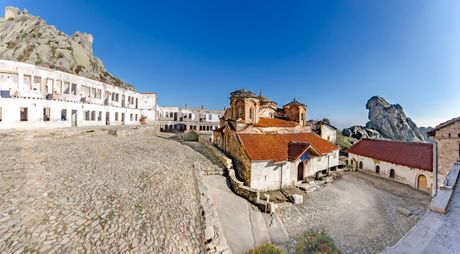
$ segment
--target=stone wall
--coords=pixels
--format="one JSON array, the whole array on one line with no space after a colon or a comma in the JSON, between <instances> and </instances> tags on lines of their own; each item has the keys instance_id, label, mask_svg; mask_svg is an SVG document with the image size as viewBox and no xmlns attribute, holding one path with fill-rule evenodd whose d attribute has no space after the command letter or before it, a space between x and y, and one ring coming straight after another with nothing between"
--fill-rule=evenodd
<instances>
[{"instance_id":1,"label":"stone wall","mask_svg":"<svg viewBox=\"0 0 460 254\"><path fill-rule=\"evenodd\" d=\"M197 184L197 190L200 197L200 205L203 223L204 241L205 249L206 253L212 254L217 253L227 254L231 254L232 252L230 248L227 244L225 237L223 233L222 227L219 221L218 215L213 203L207 187L203 182L201 172L203 172L203 168L200 168L201 164L197 163L194 163L194 172Z\"/></svg>"},{"instance_id":2,"label":"stone wall","mask_svg":"<svg viewBox=\"0 0 460 254\"><path fill-rule=\"evenodd\" d=\"M243 182L239 180L236 176L236 172L233 168L233 164L231 159L229 158L221 151L208 141L204 139L199 139L199 142L203 144L207 148L215 155L226 169L231 189L238 195L246 199L250 202L258 207L262 211L273 213L276 209L276 204L267 201L260 198L260 192L255 189L245 186Z\"/></svg>"},{"instance_id":3,"label":"stone wall","mask_svg":"<svg viewBox=\"0 0 460 254\"><path fill-rule=\"evenodd\" d=\"M460 122L457 122L436 131L435 137L434 137L438 144L438 161L439 179L440 184L448 174L454 163L460 161L460 151L459 153L460 145Z\"/></svg>"}]
</instances>

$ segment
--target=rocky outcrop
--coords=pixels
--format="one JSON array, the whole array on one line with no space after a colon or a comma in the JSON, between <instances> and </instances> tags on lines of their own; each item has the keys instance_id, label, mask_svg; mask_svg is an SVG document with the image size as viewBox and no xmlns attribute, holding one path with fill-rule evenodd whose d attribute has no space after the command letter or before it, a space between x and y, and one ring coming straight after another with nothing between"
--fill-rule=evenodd
<instances>
[{"instance_id":1,"label":"rocky outcrop","mask_svg":"<svg viewBox=\"0 0 460 254\"><path fill-rule=\"evenodd\" d=\"M381 139L381 136L379 132L375 130L356 125L342 130L342 135L345 136L353 138L359 140L364 138L375 139Z\"/></svg>"},{"instance_id":2,"label":"rocky outcrop","mask_svg":"<svg viewBox=\"0 0 460 254\"><path fill-rule=\"evenodd\" d=\"M366 123L366 128L377 130L383 138L405 141L425 141L425 137L421 132L413 121L408 117L405 114L402 107L398 104L389 104L383 97L374 96L368 100L366 107L369 111L368 117L370 121Z\"/></svg>"},{"instance_id":3,"label":"rocky outcrop","mask_svg":"<svg viewBox=\"0 0 460 254\"><path fill-rule=\"evenodd\" d=\"M106 70L101 60L94 56L92 47L93 37L91 34L76 32L70 37L53 26L46 24L44 20L39 17L30 15L27 11L20 12L19 9L12 7L5 7L5 17L0 20L0 59L30 63L75 74L92 79L97 80L117 86L134 90L132 86L113 76Z\"/></svg>"}]
</instances>

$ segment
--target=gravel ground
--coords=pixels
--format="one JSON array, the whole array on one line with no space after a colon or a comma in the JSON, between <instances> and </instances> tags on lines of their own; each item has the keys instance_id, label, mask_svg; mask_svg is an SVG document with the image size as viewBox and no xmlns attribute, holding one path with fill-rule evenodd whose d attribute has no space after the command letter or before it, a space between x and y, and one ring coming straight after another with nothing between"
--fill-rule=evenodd
<instances>
[{"instance_id":1,"label":"gravel ground","mask_svg":"<svg viewBox=\"0 0 460 254\"><path fill-rule=\"evenodd\" d=\"M333 238L337 246L345 253L378 253L387 247L395 244L420 218L425 212L429 202L429 198L427 194L419 192L403 185L361 173L345 174L342 179L337 180L323 188L304 196L304 203L300 205L294 205L287 203L281 204L277 211L292 239L308 230L323 230ZM397 211L397 207L403 207L412 211L413 215L406 217ZM292 250L294 242L284 248Z\"/></svg>"},{"instance_id":2,"label":"gravel ground","mask_svg":"<svg viewBox=\"0 0 460 254\"><path fill-rule=\"evenodd\" d=\"M133 136L119 137L104 135L93 136L89 135L64 138L38 138L30 140L10 141L0 140L0 253L28 252L51 253L197 253L202 252L202 228L196 184L192 171L193 162L211 163L187 146L180 145L176 142L143 134Z\"/></svg>"}]
</instances>

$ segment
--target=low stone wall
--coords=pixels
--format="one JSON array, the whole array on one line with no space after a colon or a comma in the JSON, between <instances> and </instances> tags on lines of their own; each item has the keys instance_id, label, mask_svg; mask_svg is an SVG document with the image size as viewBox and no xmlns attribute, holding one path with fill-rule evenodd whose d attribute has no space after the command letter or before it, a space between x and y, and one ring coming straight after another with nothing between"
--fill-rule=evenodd
<instances>
[{"instance_id":1,"label":"low stone wall","mask_svg":"<svg viewBox=\"0 0 460 254\"><path fill-rule=\"evenodd\" d=\"M460 163L455 163L446 178L443 183L438 190L437 194L432 200L430 204L430 210L442 214L446 214L452 197L454 191L460 174Z\"/></svg>"},{"instance_id":2,"label":"low stone wall","mask_svg":"<svg viewBox=\"0 0 460 254\"><path fill-rule=\"evenodd\" d=\"M203 223L204 238L205 252L211 254L221 254L231 254L232 252L230 248L227 244L221 225L219 221L218 215L213 203L207 187L203 182L201 173L204 169L200 168L201 164L197 163L194 163L194 171L197 184L198 193L200 197L200 205Z\"/></svg>"},{"instance_id":3,"label":"low stone wall","mask_svg":"<svg viewBox=\"0 0 460 254\"><path fill-rule=\"evenodd\" d=\"M208 140L199 138L199 142L202 144L214 154L222 164L226 170L232 191L238 195L246 199L251 203L255 205L262 211L272 213L276 210L277 205L271 202L261 199L259 191L255 189L245 186L243 182L237 179L233 164L231 159L227 157L224 153L217 148L211 143Z\"/></svg>"}]
</instances>

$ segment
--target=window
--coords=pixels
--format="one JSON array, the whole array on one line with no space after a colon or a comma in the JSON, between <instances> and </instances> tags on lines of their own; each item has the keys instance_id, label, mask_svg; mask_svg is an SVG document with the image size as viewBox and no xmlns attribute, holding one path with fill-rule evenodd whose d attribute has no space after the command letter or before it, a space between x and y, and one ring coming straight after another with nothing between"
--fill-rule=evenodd
<instances>
[{"instance_id":1,"label":"window","mask_svg":"<svg viewBox=\"0 0 460 254\"><path fill-rule=\"evenodd\" d=\"M133 114L131 112L130 117L130 121L133 121Z\"/></svg>"},{"instance_id":2,"label":"window","mask_svg":"<svg viewBox=\"0 0 460 254\"><path fill-rule=\"evenodd\" d=\"M321 157L318 157L317 160L319 163L321 161Z\"/></svg>"},{"instance_id":3,"label":"window","mask_svg":"<svg viewBox=\"0 0 460 254\"><path fill-rule=\"evenodd\" d=\"M25 91L29 91L32 90L32 83L31 76L29 75L24 75L24 80L23 78L24 83L24 87Z\"/></svg>"},{"instance_id":4,"label":"window","mask_svg":"<svg viewBox=\"0 0 460 254\"><path fill-rule=\"evenodd\" d=\"M46 107L44 108L43 109L43 121L50 121L50 108Z\"/></svg>"},{"instance_id":5,"label":"window","mask_svg":"<svg viewBox=\"0 0 460 254\"><path fill-rule=\"evenodd\" d=\"M359 168L362 169L363 169L363 163L361 160L359 163Z\"/></svg>"},{"instance_id":6,"label":"window","mask_svg":"<svg viewBox=\"0 0 460 254\"><path fill-rule=\"evenodd\" d=\"M98 121L102 121L102 111L99 111L98 117Z\"/></svg>"},{"instance_id":7,"label":"window","mask_svg":"<svg viewBox=\"0 0 460 254\"><path fill-rule=\"evenodd\" d=\"M138 114L135 114L135 121L139 120L138 119Z\"/></svg>"},{"instance_id":8,"label":"window","mask_svg":"<svg viewBox=\"0 0 460 254\"><path fill-rule=\"evenodd\" d=\"M41 77L37 76L34 76L34 78L33 83L38 85L39 87L41 84Z\"/></svg>"},{"instance_id":9,"label":"window","mask_svg":"<svg viewBox=\"0 0 460 254\"><path fill-rule=\"evenodd\" d=\"M115 112L115 121L118 121L118 112Z\"/></svg>"},{"instance_id":10,"label":"window","mask_svg":"<svg viewBox=\"0 0 460 254\"><path fill-rule=\"evenodd\" d=\"M458 133L458 137L460 138L460 133Z\"/></svg>"},{"instance_id":11,"label":"window","mask_svg":"<svg viewBox=\"0 0 460 254\"><path fill-rule=\"evenodd\" d=\"M253 120L254 114L254 113L252 108L250 108L249 113L249 118L251 121L255 121Z\"/></svg>"},{"instance_id":12,"label":"window","mask_svg":"<svg viewBox=\"0 0 460 254\"><path fill-rule=\"evenodd\" d=\"M89 121L90 119L90 111L86 111L84 112L85 118L84 119L85 121Z\"/></svg>"},{"instance_id":13,"label":"window","mask_svg":"<svg viewBox=\"0 0 460 254\"><path fill-rule=\"evenodd\" d=\"M24 107L21 107L20 110L20 121L28 121L28 108Z\"/></svg>"},{"instance_id":14,"label":"window","mask_svg":"<svg viewBox=\"0 0 460 254\"><path fill-rule=\"evenodd\" d=\"M392 169L390 171L389 177L391 178L395 178L395 171L396 170Z\"/></svg>"},{"instance_id":15,"label":"window","mask_svg":"<svg viewBox=\"0 0 460 254\"><path fill-rule=\"evenodd\" d=\"M71 88L71 95L77 95L77 84L72 83Z\"/></svg>"},{"instance_id":16,"label":"window","mask_svg":"<svg viewBox=\"0 0 460 254\"><path fill-rule=\"evenodd\" d=\"M2 108L0 106L0 123L2 120Z\"/></svg>"},{"instance_id":17,"label":"window","mask_svg":"<svg viewBox=\"0 0 460 254\"><path fill-rule=\"evenodd\" d=\"M376 174L380 174L380 167L378 164L375 168L375 172Z\"/></svg>"},{"instance_id":18,"label":"window","mask_svg":"<svg viewBox=\"0 0 460 254\"><path fill-rule=\"evenodd\" d=\"M62 109L61 112L61 121L67 121L67 109Z\"/></svg>"},{"instance_id":19,"label":"window","mask_svg":"<svg viewBox=\"0 0 460 254\"><path fill-rule=\"evenodd\" d=\"M448 133L448 137L450 138L451 137L451 133Z\"/></svg>"},{"instance_id":20,"label":"window","mask_svg":"<svg viewBox=\"0 0 460 254\"><path fill-rule=\"evenodd\" d=\"M96 111L92 111L91 114L91 120L94 121L96 120Z\"/></svg>"},{"instance_id":21,"label":"window","mask_svg":"<svg viewBox=\"0 0 460 254\"><path fill-rule=\"evenodd\" d=\"M60 80L56 80L56 86L55 90L57 90L59 94L62 94L63 92L62 81Z\"/></svg>"},{"instance_id":22,"label":"window","mask_svg":"<svg viewBox=\"0 0 460 254\"><path fill-rule=\"evenodd\" d=\"M63 94L70 94L70 82L64 82L63 85Z\"/></svg>"},{"instance_id":23,"label":"window","mask_svg":"<svg viewBox=\"0 0 460 254\"><path fill-rule=\"evenodd\" d=\"M97 89L96 92L96 97L97 99L101 99L102 97L102 93L101 89Z\"/></svg>"},{"instance_id":24,"label":"window","mask_svg":"<svg viewBox=\"0 0 460 254\"><path fill-rule=\"evenodd\" d=\"M81 95L84 97L90 97L90 87L85 86L81 86Z\"/></svg>"}]
</instances>

